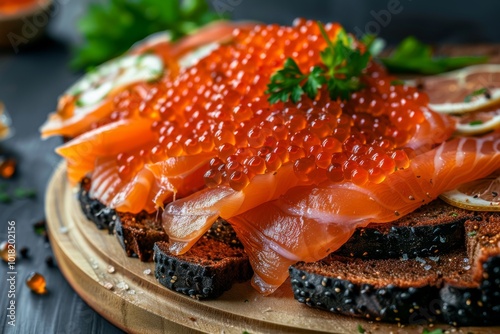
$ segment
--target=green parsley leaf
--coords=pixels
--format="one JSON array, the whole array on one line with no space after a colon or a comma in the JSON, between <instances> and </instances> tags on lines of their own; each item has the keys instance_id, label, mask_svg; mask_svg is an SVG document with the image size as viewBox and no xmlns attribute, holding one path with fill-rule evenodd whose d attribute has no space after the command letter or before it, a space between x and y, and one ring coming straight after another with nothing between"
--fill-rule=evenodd
<instances>
[{"instance_id":1,"label":"green parsley leaf","mask_svg":"<svg viewBox=\"0 0 500 334\"><path fill-rule=\"evenodd\" d=\"M359 323L357 327L358 333L364 334L363 333L367 332L366 331Z\"/></svg>"},{"instance_id":2,"label":"green parsley leaf","mask_svg":"<svg viewBox=\"0 0 500 334\"><path fill-rule=\"evenodd\" d=\"M321 67L317 66L315 66L311 71L311 73L307 76L307 80L303 87L304 92L310 97L308 98L314 99L317 94L318 91L325 82L324 71Z\"/></svg>"},{"instance_id":3,"label":"green parsley leaf","mask_svg":"<svg viewBox=\"0 0 500 334\"><path fill-rule=\"evenodd\" d=\"M136 42L156 32L163 31L168 31L174 40L194 31L209 22L222 19L221 15L211 11L206 0L112 0L105 4L93 3L89 6L87 14L78 22L78 28L85 40L85 44L78 48L71 63L72 67L76 69L83 69L101 64L105 61L123 54Z\"/></svg>"},{"instance_id":4,"label":"green parsley leaf","mask_svg":"<svg viewBox=\"0 0 500 334\"><path fill-rule=\"evenodd\" d=\"M11 196L6 193L2 192L0 192L0 203L4 203L6 204L12 202L12 200Z\"/></svg>"},{"instance_id":5,"label":"green parsley leaf","mask_svg":"<svg viewBox=\"0 0 500 334\"><path fill-rule=\"evenodd\" d=\"M467 233L468 237L469 237L471 238L476 236L477 235L477 231L472 231Z\"/></svg>"},{"instance_id":6,"label":"green parsley leaf","mask_svg":"<svg viewBox=\"0 0 500 334\"><path fill-rule=\"evenodd\" d=\"M39 221L34 224L33 223L33 227L35 234L39 235L43 235L46 234L47 230L46 223L45 221Z\"/></svg>"},{"instance_id":7,"label":"green parsley leaf","mask_svg":"<svg viewBox=\"0 0 500 334\"><path fill-rule=\"evenodd\" d=\"M344 100L348 99L351 93L361 88L359 76L366 67L370 58L369 52L361 53L361 51L355 48L353 39L342 30L338 33L336 43L333 43L328 36L322 24L318 22L319 28L323 37L327 43L327 47L320 54L322 64L313 67L310 72L306 74L302 73L298 65L292 58L288 58L285 62L283 68L279 70L271 76L271 80L266 91L269 96L268 101L273 104L279 101L286 102L290 100L296 104L304 93L310 98L314 99L317 95L320 88L326 83L331 98L334 99L340 98Z\"/></svg>"},{"instance_id":8,"label":"green parsley leaf","mask_svg":"<svg viewBox=\"0 0 500 334\"><path fill-rule=\"evenodd\" d=\"M402 80L393 80L389 83L393 86L403 85L406 83Z\"/></svg>"},{"instance_id":9,"label":"green parsley leaf","mask_svg":"<svg viewBox=\"0 0 500 334\"><path fill-rule=\"evenodd\" d=\"M442 334L445 332L441 329L437 329L430 331L428 329L424 329L422 332L422 334Z\"/></svg>"},{"instance_id":10,"label":"green parsley leaf","mask_svg":"<svg viewBox=\"0 0 500 334\"><path fill-rule=\"evenodd\" d=\"M303 74L297 64L292 58L288 58L285 62L283 69L279 70L271 77L271 81L266 92L266 93L270 94L269 101L272 104L276 103L279 101L286 102L290 100L295 103L299 101L304 92L303 88L301 87L301 83L305 80L307 76Z\"/></svg>"},{"instance_id":11,"label":"green parsley leaf","mask_svg":"<svg viewBox=\"0 0 500 334\"><path fill-rule=\"evenodd\" d=\"M36 196L36 192L34 189L24 188L18 188L14 190L14 196L19 199L31 198L35 198Z\"/></svg>"},{"instance_id":12,"label":"green parsley leaf","mask_svg":"<svg viewBox=\"0 0 500 334\"><path fill-rule=\"evenodd\" d=\"M473 97L479 96L481 95L485 95L488 93L488 89L484 87L483 87L469 94L464 98L464 102L471 102Z\"/></svg>"},{"instance_id":13,"label":"green parsley leaf","mask_svg":"<svg viewBox=\"0 0 500 334\"><path fill-rule=\"evenodd\" d=\"M390 72L420 73L423 74L436 74L463 67L486 62L489 58L482 56L443 57L433 57L432 47L421 42L414 37L411 36L404 39L396 48L393 52L390 57L382 57L380 59Z\"/></svg>"},{"instance_id":14,"label":"green parsley leaf","mask_svg":"<svg viewBox=\"0 0 500 334\"><path fill-rule=\"evenodd\" d=\"M483 121L479 120L476 120L472 121L468 124L472 126L481 125L483 124Z\"/></svg>"}]
</instances>

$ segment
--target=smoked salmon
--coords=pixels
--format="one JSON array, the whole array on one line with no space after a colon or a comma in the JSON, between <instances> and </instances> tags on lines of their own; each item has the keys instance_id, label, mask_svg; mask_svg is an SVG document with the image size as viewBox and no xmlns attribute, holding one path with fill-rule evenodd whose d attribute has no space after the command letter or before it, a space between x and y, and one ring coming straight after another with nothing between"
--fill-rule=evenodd
<instances>
[{"instance_id":1,"label":"smoked salmon","mask_svg":"<svg viewBox=\"0 0 500 334\"><path fill-rule=\"evenodd\" d=\"M115 95L111 115L80 134L93 116L90 112L75 123L86 125L71 133L77 136L57 150L67 161L70 181L76 183L88 173L92 176L91 196L119 211L133 212L160 210L163 227L169 236L171 252L186 253L219 216L232 224L242 242L255 270L254 285L262 293L271 293L284 281L290 264L300 260L317 260L339 247L349 238L355 228L371 222L383 223L394 220L462 183L488 174L500 168L498 131L484 138L452 138L456 124L450 116L435 113L429 106L429 97L414 87L402 85L375 61L369 60L358 76L346 84L348 97L332 97L332 88L347 77L351 59L366 59L364 46L346 34L339 24L321 25L314 21L298 20L292 28L272 25L213 26L201 33L175 43L165 41L135 48L132 54L148 49L169 51L160 56L163 64L169 63L168 74L153 82L141 81L131 84ZM291 95L281 92L278 99L272 100L271 81L286 86ZM209 45L194 61L188 51ZM343 59L344 54L335 55L335 45L354 57ZM76 120L74 111L68 110L69 119ZM230 33L230 43L209 44L226 40ZM73 108L71 100L64 105Z\"/></svg>"},{"instance_id":2,"label":"smoked salmon","mask_svg":"<svg viewBox=\"0 0 500 334\"><path fill-rule=\"evenodd\" d=\"M136 100L143 101L153 86L148 83L158 80L168 80L179 73L180 69L193 64L209 53L221 43L227 43L231 40L234 29L248 29L255 24L247 22L216 21L202 28L195 35L189 35L176 42L171 42L169 37L164 34L157 34L154 38L150 38L138 43L126 54L116 59L110 61L92 70L73 85L61 96L56 112L49 115L49 119L40 129L43 138L56 135L74 137L94 127L125 116L116 114L124 108L120 105L124 99L134 100L134 94L138 95ZM134 116L135 113L125 112L126 116Z\"/></svg>"}]
</instances>

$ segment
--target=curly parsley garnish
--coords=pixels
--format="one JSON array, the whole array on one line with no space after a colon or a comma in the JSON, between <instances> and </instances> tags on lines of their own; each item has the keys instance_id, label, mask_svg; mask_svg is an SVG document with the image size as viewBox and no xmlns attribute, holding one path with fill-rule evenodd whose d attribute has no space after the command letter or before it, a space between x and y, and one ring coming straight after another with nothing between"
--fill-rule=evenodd
<instances>
[{"instance_id":1,"label":"curly parsley garnish","mask_svg":"<svg viewBox=\"0 0 500 334\"><path fill-rule=\"evenodd\" d=\"M322 24L318 22L318 25L323 36L327 43L327 47L320 53L322 63L311 68L310 73L302 73L298 65L292 58L288 58L285 62L284 67L273 74L266 93L270 95L268 99L271 104L281 101L286 102L290 100L294 103L298 102L304 94L313 100L317 95L319 89L326 83L331 98L347 100L352 92L359 90L361 86L359 78L362 72L366 67L370 58L370 52L361 53L361 50L355 48L353 39L342 30L338 31L336 42L332 42L326 32Z\"/></svg>"}]
</instances>

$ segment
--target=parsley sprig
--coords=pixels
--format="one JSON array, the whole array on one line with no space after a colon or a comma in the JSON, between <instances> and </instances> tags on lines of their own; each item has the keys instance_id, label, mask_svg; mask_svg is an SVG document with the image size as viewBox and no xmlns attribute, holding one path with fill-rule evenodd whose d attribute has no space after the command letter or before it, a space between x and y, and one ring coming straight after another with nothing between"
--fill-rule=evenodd
<instances>
[{"instance_id":1,"label":"parsley sprig","mask_svg":"<svg viewBox=\"0 0 500 334\"><path fill-rule=\"evenodd\" d=\"M170 34L173 41L196 30L207 23L224 18L210 8L208 1L204 0L112 0L104 3L92 1L87 12L78 22L78 30L83 35L85 43L76 49L71 64L74 69L83 69L99 65L105 61L118 56L122 54L136 42L155 32L166 31Z\"/></svg>"},{"instance_id":2,"label":"parsley sprig","mask_svg":"<svg viewBox=\"0 0 500 334\"><path fill-rule=\"evenodd\" d=\"M293 58L289 58L284 62L284 67L272 75L268 88L266 92L269 96L268 100L272 104L276 103L280 101L287 102L290 100L294 103L298 102L305 93L311 100L317 96L319 89L326 84L331 98L347 100L352 92L359 90L362 86L359 78L362 72L366 67L370 58L370 52L361 53L361 51L355 47L353 38L347 35L344 30L339 30L335 43L331 41L322 24L318 22L321 33L327 43L327 47L322 51L320 55L322 63L311 68L310 73L303 73Z\"/></svg>"}]
</instances>

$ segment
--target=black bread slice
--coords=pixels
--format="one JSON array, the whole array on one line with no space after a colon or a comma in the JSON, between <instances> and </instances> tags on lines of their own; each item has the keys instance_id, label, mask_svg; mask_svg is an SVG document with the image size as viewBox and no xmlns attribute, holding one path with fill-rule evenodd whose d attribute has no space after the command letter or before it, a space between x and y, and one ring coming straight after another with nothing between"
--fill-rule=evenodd
<instances>
[{"instance_id":1,"label":"black bread slice","mask_svg":"<svg viewBox=\"0 0 500 334\"><path fill-rule=\"evenodd\" d=\"M391 223L387 224L370 224L364 228L358 228L348 242L337 251L338 255L362 258L379 259L405 257L411 258L440 255L463 245L464 227L464 222L474 218L475 213L451 206L438 199Z\"/></svg>"},{"instance_id":2,"label":"black bread slice","mask_svg":"<svg viewBox=\"0 0 500 334\"><path fill-rule=\"evenodd\" d=\"M84 177L80 184L80 188L78 193L78 197L82 211L86 217L96 225L98 229L107 229L110 234L113 234L114 227L118 218L117 213L112 209L107 207L99 201L94 199L90 197L89 192L91 184L90 178Z\"/></svg>"},{"instance_id":3,"label":"black bread slice","mask_svg":"<svg viewBox=\"0 0 500 334\"><path fill-rule=\"evenodd\" d=\"M500 225L500 214L484 214L480 222L475 218L466 222L467 250L464 244L460 250L434 257L407 259L370 259L354 258L331 254L323 260L313 263L299 263L289 269L295 298L306 305L327 310L332 312L377 320L416 324L434 321L444 322L459 326L468 325L500 325L500 245L499 241ZM473 256L470 260L468 254Z\"/></svg>"},{"instance_id":4,"label":"black bread slice","mask_svg":"<svg viewBox=\"0 0 500 334\"><path fill-rule=\"evenodd\" d=\"M205 235L185 254L177 255L170 253L167 242L157 242L154 247L155 276L161 284L170 289L197 299L211 299L219 296L236 282L243 282L249 280L253 273L248 257L242 248L230 242L217 240Z\"/></svg>"},{"instance_id":5,"label":"black bread slice","mask_svg":"<svg viewBox=\"0 0 500 334\"><path fill-rule=\"evenodd\" d=\"M160 212L150 214L144 211L138 214L122 213L109 208L97 200L90 197L89 192L91 182L90 178L87 177L82 180L78 196L84 214L90 220L100 229L106 229L111 233L115 231L119 242L129 257L136 257L145 262L152 261L154 243L158 241L168 241L168 237L161 226ZM222 219L218 219L206 233L207 237L228 243L229 245L242 247L234 231L230 225Z\"/></svg>"},{"instance_id":6,"label":"black bread slice","mask_svg":"<svg viewBox=\"0 0 500 334\"><path fill-rule=\"evenodd\" d=\"M456 287L457 283L446 286L439 292L443 303L443 312L444 320L451 324L471 325L478 324L500 324L500 214L493 214L483 213L474 220L468 221L465 225L466 232L467 254L471 260L473 287ZM474 288L479 283L479 288Z\"/></svg>"},{"instance_id":7,"label":"black bread slice","mask_svg":"<svg viewBox=\"0 0 500 334\"><path fill-rule=\"evenodd\" d=\"M168 237L161 226L161 222L156 213L152 214L142 212L136 215L128 213L119 213L115 225L115 231L118 240L128 257L136 257L145 262L153 261L153 248L156 241L167 241Z\"/></svg>"}]
</instances>

